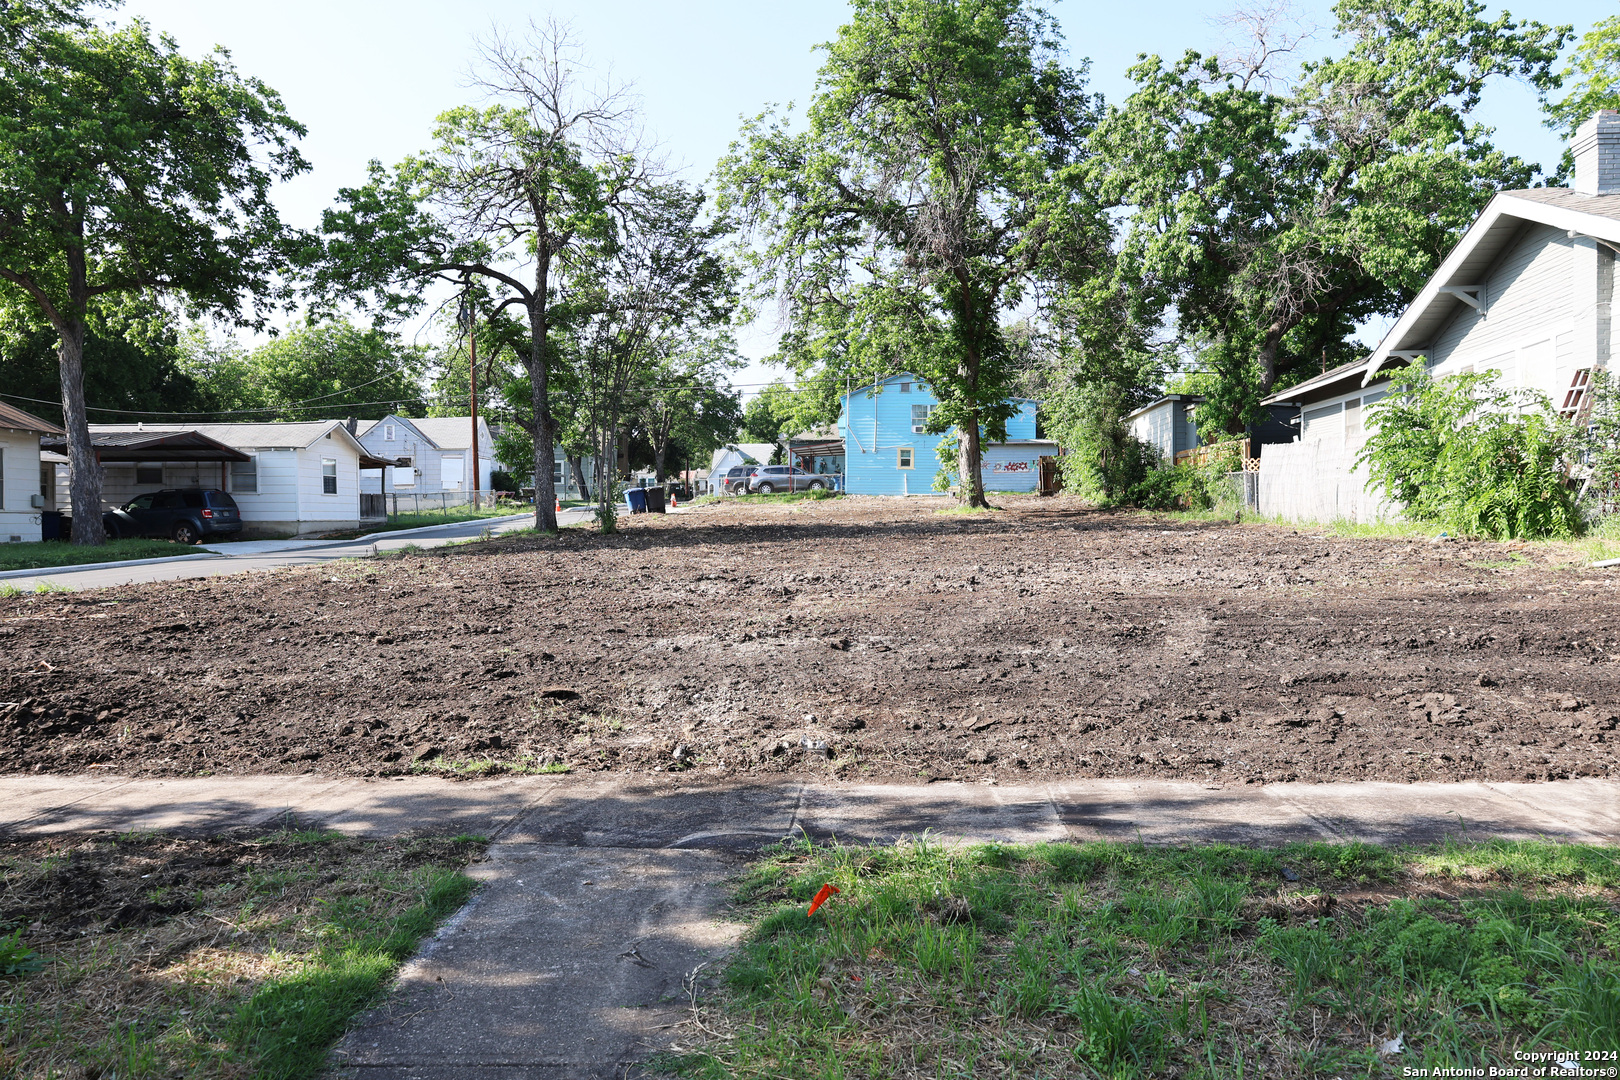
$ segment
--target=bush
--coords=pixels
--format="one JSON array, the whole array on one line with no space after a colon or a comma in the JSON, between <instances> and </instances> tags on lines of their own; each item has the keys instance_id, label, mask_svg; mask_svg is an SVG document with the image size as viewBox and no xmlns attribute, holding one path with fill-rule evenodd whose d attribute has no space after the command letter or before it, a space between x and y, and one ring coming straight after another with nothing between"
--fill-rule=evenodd
<instances>
[{"instance_id":1,"label":"bush","mask_svg":"<svg viewBox=\"0 0 1620 1080\"><path fill-rule=\"evenodd\" d=\"M518 493L520 489L515 479L507 472L503 470L493 470L490 477L490 485L492 490L514 493Z\"/></svg>"},{"instance_id":2,"label":"bush","mask_svg":"<svg viewBox=\"0 0 1620 1080\"><path fill-rule=\"evenodd\" d=\"M1581 531L1581 518L1567 480L1578 447L1575 429L1553 413L1545 396L1533 391L1497 388L1495 371L1459 374L1435 381L1419 366L1394 376L1388 396L1371 407L1367 419L1371 433L1357 462L1368 464L1369 486L1382 486L1411 519L1459 533L1497 538L1569 537Z\"/></svg>"},{"instance_id":3,"label":"bush","mask_svg":"<svg viewBox=\"0 0 1620 1080\"><path fill-rule=\"evenodd\" d=\"M1186 461L1171 468L1153 469L1127 491L1124 501L1139 508L1149 510L1208 510L1218 501L1215 489L1216 480L1210 469L1199 469Z\"/></svg>"}]
</instances>

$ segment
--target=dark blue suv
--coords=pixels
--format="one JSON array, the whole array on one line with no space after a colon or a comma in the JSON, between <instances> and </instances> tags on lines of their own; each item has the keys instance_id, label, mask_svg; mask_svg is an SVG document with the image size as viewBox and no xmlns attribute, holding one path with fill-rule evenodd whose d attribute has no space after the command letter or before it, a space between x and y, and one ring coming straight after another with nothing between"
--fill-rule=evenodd
<instances>
[{"instance_id":1,"label":"dark blue suv","mask_svg":"<svg viewBox=\"0 0 1620 1080\"><path fill-rule=\"evenodd\" d=\"M193 544L205 536L239 533L243 527L238 506L228 492L215 489L171 489L137 496L124 506L104 514L104 526L109 538L138 537L165 537L182 544Z\"/></svg>"}]
</instances>

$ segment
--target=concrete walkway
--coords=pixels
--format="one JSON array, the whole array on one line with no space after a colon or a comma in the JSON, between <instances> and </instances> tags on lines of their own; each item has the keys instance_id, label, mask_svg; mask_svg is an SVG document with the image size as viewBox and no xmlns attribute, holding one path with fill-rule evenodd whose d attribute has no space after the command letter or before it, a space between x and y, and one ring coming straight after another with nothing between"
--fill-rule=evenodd
<instances>
[{"instance_id":1,"label":"concrete walkway","mask_svg":"<svg viewBox=\"0 0 1620 1080\"><path fill-rule=\"evenodd\" d=\"M531 527L532 514L505 518L476 520L395 532L376 533L350 541L250 541L209 546L218 558L183 557L170 560L90 568L67 572L44 569L33 575L10 577L3 583L29 593L42 584L76 590L102 588L141 582L189 579L328 562L349 558L366 557L408 546L435 547L480 536L486 529L496 534ZM559 525L576 525L590 520L590 508L575 508L559 513Z\"/></svg>"},{"instance_id":2,"label":"concrete walkway","mask_svg":"<svg viewBox=\"0 0 1620 1080\"><path fill-rule=\"evenodd\" d=\"M1451 834L1468 839L1541 837L1620 844L1620 783L1594 780L1528 784L1348 784L1213 788L1194 783L1085 780L1031 786L650 783L631 778L514 777L468 783L421 777L366 781L308 776L146 780L110 777L0 777L0 834L31 835L158 829L202 832L294 822L372 837L465 832L492 837L488 858L469 871L485 885L402 972L397 993L354 1028L336 1051L342 1075L358 1080L513 1080L631 1076L634 1064L683 1037L687 979L724 956L743 928L724 914L723 880L756 847L791 834L883 843L923 832L942 842L1112 839L1261 845L1296 840L1428 842Z\"/></svg>"}]
</instances>

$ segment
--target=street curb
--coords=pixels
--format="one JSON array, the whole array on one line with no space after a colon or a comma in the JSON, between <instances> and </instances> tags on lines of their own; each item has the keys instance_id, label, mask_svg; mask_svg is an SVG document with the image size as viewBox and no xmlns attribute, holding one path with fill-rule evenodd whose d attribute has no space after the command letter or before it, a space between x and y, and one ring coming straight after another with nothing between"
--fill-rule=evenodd
<instances>
[{"instance_id":1,"label":"street curb","mask_svg":"<svg viewBox=\"0 0 1620 1080\"><path fill-rule=\"evenodd\" d=\"M477 519L426 526L403 530L387 531L363 535L348 541L333 541L332 544L358 544L366 542L375 542L382 539L413 535L454 526L477 524L493 525L533 517L532 512L495 518Z\"/></svg>"},{"instance_id":2,"label":"street curb","mask_svg":"<svg viewBox=\"0 0 1620 1080\"><path fill-rule=\"evenodd\" d=\"M0 579L24 577L40 577L58 574L148 565L172 562L229 557L212 551L185 555L144 559L68 565L4 571L0 571Z\"/></svg>"}]
</instances>

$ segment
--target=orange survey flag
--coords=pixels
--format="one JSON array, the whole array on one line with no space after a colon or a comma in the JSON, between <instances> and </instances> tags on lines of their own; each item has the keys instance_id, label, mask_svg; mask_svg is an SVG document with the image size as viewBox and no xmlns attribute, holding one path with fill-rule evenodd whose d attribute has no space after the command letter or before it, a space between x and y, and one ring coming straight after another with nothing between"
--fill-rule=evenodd
<instances>
[{"instance_id":1,"label":"orange survey flag","mask_svg":"<svg viewBox=\"0 0 1620 1080\"><path fill-rule=\"evenodd\" d=\"M820 906L828 899L830 895L839 893L841 890L829 883L823 885L814 897L809 907L807 915L813 915Z\"/></svg>"}]
</instances>

